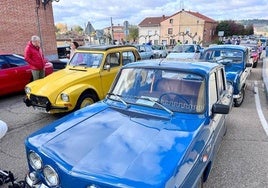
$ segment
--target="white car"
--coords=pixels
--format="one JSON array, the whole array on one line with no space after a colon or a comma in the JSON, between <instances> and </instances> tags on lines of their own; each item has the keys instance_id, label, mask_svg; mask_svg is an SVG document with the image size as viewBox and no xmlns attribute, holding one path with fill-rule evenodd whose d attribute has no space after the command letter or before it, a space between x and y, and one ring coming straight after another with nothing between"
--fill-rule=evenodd
<instances>
[{"instance_id":1,"label":"white car","mask_svg":"<svg viewBox=\"0 0 268 188\"><path fill-rule=\"evenodd\" d=\"M169 59L199 59L202 51L203 50L201 46L197 44L179 44L175 46L172 51L168 54L166 58Z\"/></svg>"},{"instance_id":2,"label":"white car","mask_svg":"<svg viewBox=\"0 0 268 188\"><path fill-rule=\"evenodd\" d=\"M5 135L8 129L7 125L4 121L0 120L0 139Z\"/></svg>"},{"instance_id":3,"label":"white car","mask_svg":"<svg viewBox=\"0 0 268 188\"><path fill-rule=\"evenodd\" d=\"M154 58L164 58L166 57L168 53L167 49L165 45L152 45L153 52L154 54Z\"/></svg>"}]
</instances>

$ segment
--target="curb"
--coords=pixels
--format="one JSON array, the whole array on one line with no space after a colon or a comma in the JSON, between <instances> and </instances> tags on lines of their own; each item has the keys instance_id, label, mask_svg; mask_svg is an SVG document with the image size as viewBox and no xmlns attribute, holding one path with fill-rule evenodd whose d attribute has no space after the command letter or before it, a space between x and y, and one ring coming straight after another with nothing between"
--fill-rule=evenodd
<instances>
[{"instance_id":1,"label":"curb","mask_svg":"<svg viewBox=\"0 0 268 188\"><path fill-rule=\"evenodd\" d=\"M263 81L265 85L266 92L266 96L268 96L268 68L267 70L268 66L267 68L268 64L267 66L268 61L268 57L264 57L266 58L263 58L263 66L262 73Z\"/></svg>"}]
</instances>

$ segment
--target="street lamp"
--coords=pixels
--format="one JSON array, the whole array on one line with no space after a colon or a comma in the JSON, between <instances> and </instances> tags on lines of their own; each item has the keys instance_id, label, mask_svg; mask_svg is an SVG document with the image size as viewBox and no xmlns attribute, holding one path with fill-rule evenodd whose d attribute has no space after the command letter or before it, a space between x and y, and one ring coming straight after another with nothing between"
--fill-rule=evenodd
<instances>
[{"instance_id":1,"label":"street lamp","mask_svg":"<svg viewBox=\"0 0 268 188\"><path fill-rule=\"evenodd\" d=\"M55 1L55 2L59 2L61 0L41 0L43 5L44 5L44 10L46 6L50 1L52 2Z\"/></svg>"}]
</instances>

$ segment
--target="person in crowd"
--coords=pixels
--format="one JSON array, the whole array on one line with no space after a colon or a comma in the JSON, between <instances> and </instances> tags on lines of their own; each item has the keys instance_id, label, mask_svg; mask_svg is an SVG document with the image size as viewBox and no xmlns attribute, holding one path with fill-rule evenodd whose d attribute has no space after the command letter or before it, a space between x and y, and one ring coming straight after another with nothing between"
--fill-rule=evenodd
<instances>
[{"instance_id":1,"label":"person in crowd","mask_svg":"<svg viewBox=\"0 0 268 188\"><path fill-rule=\"evenodd\" d=\"M79 46L79 44L78 43L74 41L75 42L72 42L70 47L71 49L70 50L70 54L69 58L71 59L75 52L75 51Z\"/></svg>"},{"instance_id":2,"label":"person in crowd","mask_svg":"<svg viewBox=\"0 0 268 188\"><path fill-rule=\"evenodd\" d=\"M45 77L45 65L47 61L44 57L42 50L40 46L40 37L35 35L33 36L32 36L30 41L27 44L24 51L24 56L25 60L29 63L32 70L33 81L34 80L35 80Z\"/></svg>"},{"instance_id":3,"label":"person in crowd","mask_svg":"<svg viewBox=\"0 0 268 188\"><path fill-rule=\"evenodd\" d=\"M148 45L152 45L152 40L149 40L146 44Z\"/></svg>"}]
</instances>

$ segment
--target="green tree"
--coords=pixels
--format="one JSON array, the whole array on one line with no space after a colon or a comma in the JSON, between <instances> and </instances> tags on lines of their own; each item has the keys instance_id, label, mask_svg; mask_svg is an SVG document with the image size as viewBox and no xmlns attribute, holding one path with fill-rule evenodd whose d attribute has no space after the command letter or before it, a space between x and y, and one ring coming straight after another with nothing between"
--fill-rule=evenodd
<instances>
[{"instance_id":1,"label":"green tree","mask_svg":"<svg viewBox=\"0 0 268 188\"><path fill-rule=\"evenodd\" d=\"M127 40L130 41L136 42L139 36L139 30L137 26L131 25L129 28L129 34Z\"/></svg>"},{"instance_id":2,"label":"green tree","mask_svg":"<svg viewBox=\"0 0 268 188\"><path fill-rule=\"evenodd\" d=\"M253 35L254 33L254 29L253 24L250 24L246 26L245 31L245 35Z\"/></svg>"},{"instance_id":3,"label":"green tree","mask_svg":"<svg viewBox=\"0 0 268 188\"><path fill-rule=\"evenodd\" d=\"M80 25L76 25L72 27L71 30L79 34L82 34L83 33L83 29Z\"/></svg>"},{"instance_id":4,"label":"green tree","mask_svg":"<svg viewBox=\"0 0 268 188\"><path fill-rule=\"evenodd\" d=\"M220 31L224 31L224 36L242 35L246 35L253 34L253 26L251 25L245 27L243 24L235 22L236 21L230 20L227 20L219 22L216 28L217 34L219 30Z\"/></svg>"},{"instance_id":5,"label":"green tree","mask_svg":"<svg viewBox=\"0 0 268 188\"><path fill-rule=\"evenodd\" d=\"M59 23L58 23L54 26L56 27L56 31L57 33L61 33L62 34L67 32L68 31L67 24Z\"/></svg>"}]
</instances>

